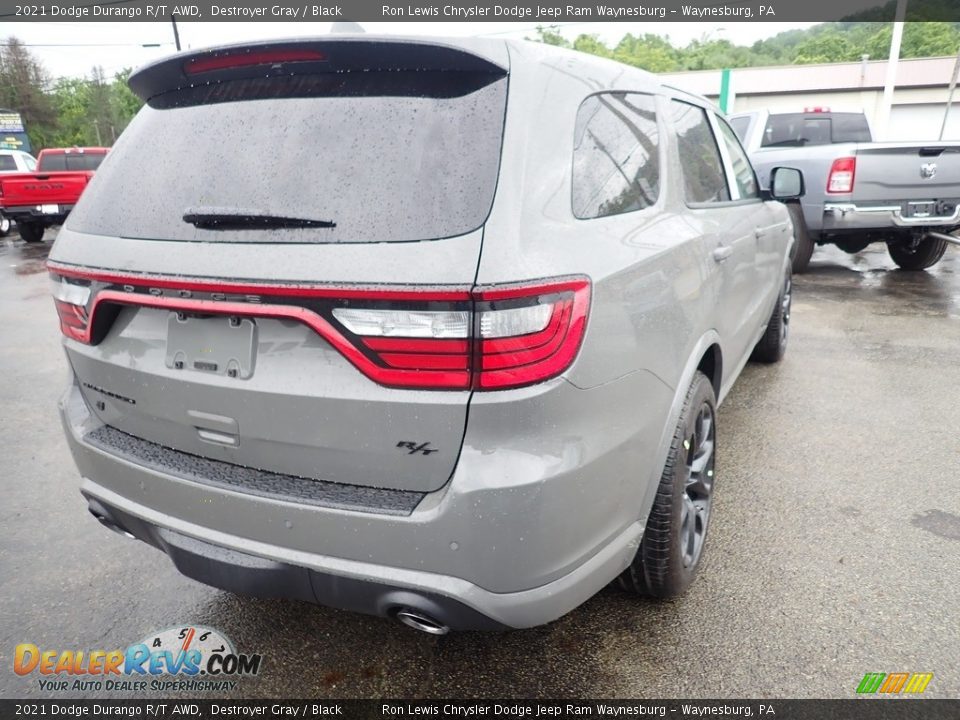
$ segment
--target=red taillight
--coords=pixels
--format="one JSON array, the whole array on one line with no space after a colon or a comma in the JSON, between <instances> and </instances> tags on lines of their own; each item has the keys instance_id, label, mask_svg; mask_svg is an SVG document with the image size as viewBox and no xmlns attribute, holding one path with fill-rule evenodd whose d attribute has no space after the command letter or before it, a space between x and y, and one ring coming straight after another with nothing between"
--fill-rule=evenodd
<instances>
[{"instance_id":1,"label":"red taillight","mask_svg":"<svg viewBox=\"0 0 960 720\"><path fill-rule=\"evenodd\" d=\"M245 52L206 56L192 59L184 63L183 70L188 75L192 75L219 70L283 63L306 62L316 62L326 60L326 56L319 51L302 49L296 50L277 49L254 52Z\"/></svg>"},{"instance_id":2,"label":"red taillight","mask_svg":"<svg viewBox=\"0 0 960 720\"><path fill-rule=\"evenodd\" d=\"M855 177L856 163L856 157L843 157L833 161L828 177L826 193L851 193L853 190Z\"/></svg>"},{"instance_id":3,"label":"red taillight","mask_svg":"<svg viewBox=\"0 0 960 720\"><path fill-rule=\"evenodd\" d=\"M478 303L480 332L478 342L478 370L475 376L475 388L483 390L497 390L533 384L557 376L569 367L575 358L583 338L589 304L589 282L585 278L570 281L540 284L514 288L480 288L475 293ZM484 313L514 311L550 307L548 321L534 332L502 334L484 332Z\"/></svg>"},{"instance_id":4,"label":"red taillight","mask_svg":"<svg viewBox=\"0 0 960 720\"><path fill-rule=\"evenodd\" d=\"M467 288L372 288L289 285L242 284L85 272L50 264L54 295L64 335L87 344L98 342L92 331L94 318L104 314L104 308L133 305L204 315L215 314L296 320L312 328L369 378L388 387L458 390L499 390L533 384L559 375L573 363L583 338L589 303L590 283L585 277L514 285ZM96 324L102 337L110 323L110 313ZM243 298L256 297L256 302L228 300L228 296Z\"/></svg>"},{"instance_id":5,"label":"red taillight","mask_svg":"<svg viewBox=\"0 0 960 720\"><path fill-rule=\"evenodd\" d=\"M56 276L51 276L51 288L60 321L62 332L68 337L83 342L88 342L88 329L89 319L87 309L91 291L89 285L78 284Z\"/></svg>"},{"instance_id":6,"label":"red taillight","mask_svg":"<svg viewBox=\"0 0 960 720\"><path fill-rule=\"evenodd\" d=\"M820 106L814 106L812 107L805 107L804 110L805 113L815 113L813 114L822 113L830 113L830 107Z\"/></svg>"}]
</instances>

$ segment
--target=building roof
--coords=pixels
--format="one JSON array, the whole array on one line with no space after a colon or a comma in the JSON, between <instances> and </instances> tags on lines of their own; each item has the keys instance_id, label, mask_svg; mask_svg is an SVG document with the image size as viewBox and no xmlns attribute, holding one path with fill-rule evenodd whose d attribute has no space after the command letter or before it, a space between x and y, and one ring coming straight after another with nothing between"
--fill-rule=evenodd
<instances>
[{"instance_id":1,"label":"building roof","mask_svg":"<svg viewBox=\"0 0 960 720\"><path fill-rule=\"evenodd\" d=\"M888 60L821 64L739 68L732 71L735 92L740 95L868 89L883 89ZM956 60L953 56L900 60L897 68L896 83L897 88L948 86ZM721 70L709 70L659 74L662 81L702 95L716 95L720 86Z\"/></svg>"}]
</instances>

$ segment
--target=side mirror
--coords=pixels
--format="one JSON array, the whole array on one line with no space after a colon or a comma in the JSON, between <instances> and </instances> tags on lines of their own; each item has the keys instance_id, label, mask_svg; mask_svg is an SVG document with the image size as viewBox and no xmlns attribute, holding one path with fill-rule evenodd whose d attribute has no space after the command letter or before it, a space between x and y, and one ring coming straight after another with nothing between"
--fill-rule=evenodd
<instances>
[{"instance_id":1,"label":"side mirror","mask_svg":"<svg viewBox=\"0 0 960 720\"><path fill-rule=\"evenodd\" d=\"M773 199L780 200L790 200L797 199L803 196L805 192L805 186L802 172L798 169L786 167L776 167L771 171L770 180L770 194Z\"/></svg>"}]
</instances>

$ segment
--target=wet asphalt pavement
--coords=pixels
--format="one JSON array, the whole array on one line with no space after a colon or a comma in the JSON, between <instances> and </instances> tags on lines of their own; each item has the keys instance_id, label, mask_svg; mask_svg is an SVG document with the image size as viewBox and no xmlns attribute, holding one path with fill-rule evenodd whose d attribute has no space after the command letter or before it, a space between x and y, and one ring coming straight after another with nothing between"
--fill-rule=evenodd
<instances>
[{"instance_id":1,"label":"wet asphalt pavement","mask_svg":"<svg viewBox=\"0 0 960 720\"><path fill-rule=\"evenodd\" d=\"M192 623L216 627L232 638L240 651L265 655L261 676L241 682L238 697L850 697L865 672L933 672L927 696L960 698L960 401L960 249L949 248L945 259L928 273L897 272L880 245L852 257L832 248L816 252L810 271L796 278L791 343L786 359L777 366L748 366L721 410L718 489L709 543L699 579L684 598L665 604L640 600L609 587L576 611L545 628L502 634L463 633L440 638L420 634L393 622L294 602L246 599L206 587L180 576L159 551L108 532L88 515L54 407L67 375L43 266L52 232L45 245L31 247L9 237L0 242L0 697L58 697L11 673L14 645L26 641L51 649L115 649L169 626Z\"/></svg>"}]
</instances>

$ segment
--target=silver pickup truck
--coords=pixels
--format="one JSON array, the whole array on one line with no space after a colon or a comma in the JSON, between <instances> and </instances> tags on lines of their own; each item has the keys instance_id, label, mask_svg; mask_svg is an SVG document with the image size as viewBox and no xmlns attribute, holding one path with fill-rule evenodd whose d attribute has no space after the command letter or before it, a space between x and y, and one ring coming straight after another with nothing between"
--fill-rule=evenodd
<instances>
[{"instance_id":1,"label":"silver pickup truck","mask_svg":"<svg viewBox=\"0 0 960 720\"><path fill-rule=\"evenodd\" d=\"M794 273L804 271L816 244L833 244L850 253L857 253L873 242L886 242L891 257L901 269L923 270L940 261L949 243L960 244L952 233L960 228L960 143L930 140L906 143L874 143L864 113L834 112L821 108L809 108L802 112L756 111L731 115L729 121L747 150L762 186L768 187L771 168L786 165L802 170L807 190L802 200L789 206L796 231L797 244L793 262Z\"/></svg>"}]
</instances>

